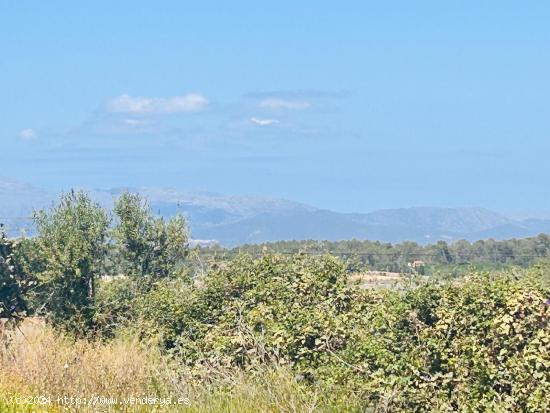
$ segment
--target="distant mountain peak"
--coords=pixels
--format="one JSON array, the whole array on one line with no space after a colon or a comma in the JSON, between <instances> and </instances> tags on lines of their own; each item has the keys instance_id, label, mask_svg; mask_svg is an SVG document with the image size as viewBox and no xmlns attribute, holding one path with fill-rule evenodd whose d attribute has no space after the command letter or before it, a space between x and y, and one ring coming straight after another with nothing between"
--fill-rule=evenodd
<instances>
[{"instance_id":1,"label":"distant mountain peak","mask_svg":"<svg viewBox=\"0 0 550 413\"><path fill-rule=\"evenodd\" d=\"M454 233L462 233L482 231L494 227L511 223L514 221L501 214L485 208L477 207L460 207L456 208L442 207L423 207L416 207L382 210L377 211L367 214L368 220L371 224L385 225L390 224L397 225L423 227L431 227L433 231L438 231Z\"/></svg>"},{"instance_id":2,"label":"distant mountain peak","mask_svg":"<svg viewBox=\"0 0 550 413\"><path fill-rule=\"evenodd\" d=\"M299 239L339 240L344 239L368 239L388 242L413 241L424 243L440 240L452 241L460 239L477 240L491 237L498 239L536 235L542 232L550 232L550 220L535 219L513 220L501 214L482 207L443 207L417 206L406 208L380 210L368 213L340 213L319 209L309 205L280 198L252 195L226 195L205 191L183 191L175 188L129 187L90 191L91 197L105 208L111 208L116 197L126 190L139 193L147 199L154 213L166 216L182 213L188 217L193 238L204 241L217 240L222 244L231 246L246 243ZM0 214L11 233L16 234L23 228L29 228L30 222L20 217L29 217L33 209L47 208L60 195L16 180L0 177Z\"/></svg>"},{"instance_id":3,"label":"distant mountain peak","mask_svg":"<svg viewBox=\"0 0 550 413\"><path fill-rule=\"evenodd\" d=\"M270 197L255 195L225 195L217 193L205 191L183 191L172 188L162 188L142 187L140 188L132 188L126 189L132 192L139 193L148 199L151 205L162 203L170 203L182 205L201 206L208 208L222 209L228 212L247 215L270 211L279 211L286 210L294 211L298 210L309 211L317 209L308 205L280 198ZM108 191L114 195L119 195L125 189L117 188Z\"/></svg>"},{"instance_id":4,"label":"distant mountain peak","mask_svg":"<svg viewBox=\"0 0 550 413\"><path fill-rule=\"evenodd\" d=\"M18 190L16 191L26 190L37 189L28 183L10 178L0 176L0 190Z\"/></svg>"}]
</instances>

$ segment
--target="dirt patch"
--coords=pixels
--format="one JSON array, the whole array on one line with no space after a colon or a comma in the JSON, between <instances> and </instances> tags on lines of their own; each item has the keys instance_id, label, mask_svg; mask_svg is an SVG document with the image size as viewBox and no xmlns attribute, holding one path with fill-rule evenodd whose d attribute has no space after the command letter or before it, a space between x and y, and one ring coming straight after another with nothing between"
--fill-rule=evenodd
<instances>
[{"instance_id":1,"label":"dirt patch","mask_svg":"<svg viewBox=\"0 0 550 413\"><path fill-rule=\"evenodd\" d=\"M350 282L360 282L358 283L366 282L376 282L380 281L382 282L395 281L399 281L403 279L402 274L394 272L374 271L369 271L361 273L356 273L350 276Z\"/></svg>"}]
</instances>

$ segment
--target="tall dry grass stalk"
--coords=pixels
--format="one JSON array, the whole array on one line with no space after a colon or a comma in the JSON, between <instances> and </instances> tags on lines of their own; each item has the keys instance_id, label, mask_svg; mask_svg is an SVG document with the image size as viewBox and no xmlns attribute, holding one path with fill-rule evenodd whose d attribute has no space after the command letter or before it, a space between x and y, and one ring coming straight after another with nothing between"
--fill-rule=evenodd
<instances>
[{"instance_id":1,"label":"tall dry grass stalk","mask_svg":"<svg viewBox=\"0 0 550 413\"><path fill-rule=\"evenodd\" d=\"M106 343L73 340L55 331L37 320L28 320L17 330L12 331L0 344L0 411L15 412L35 411L96 413L117 411L134 412L288 412L344 411L339 409L321 408L316 393L299 385L288 371L273 367L258 370L252 373L213 371L208 380L193 381L172 362L167 359L153 346L146 346L133 338L119 338ZM14 405L14 396L49 396L55 401L59 396L87 397L98 396L122 399L130 397L152 397L189 399L191 405L113 406L98 404L94 406L64 406L54 403L46 407Z\"/></svg>"},{"instance_id":2,"label":"tall dry grass stalk","mask_svg":"<svg viewBox=\"0 0 550 413\"><path fill-rule=\"evenodd\" d=\"M167 372L166 366L159 354L152 349L145 349L135 340L116 340L106 344L88 342L82 340L74 341L67 337L57 334L49 328L35 321L27 321L9 337L8 345L3 347L1 355L3 377L10 377L11 381L24 383L42 394L82 394L86 392L118 395L124 392L135 392L154 390L154 378Z\"/></svg>"}]
</instances>

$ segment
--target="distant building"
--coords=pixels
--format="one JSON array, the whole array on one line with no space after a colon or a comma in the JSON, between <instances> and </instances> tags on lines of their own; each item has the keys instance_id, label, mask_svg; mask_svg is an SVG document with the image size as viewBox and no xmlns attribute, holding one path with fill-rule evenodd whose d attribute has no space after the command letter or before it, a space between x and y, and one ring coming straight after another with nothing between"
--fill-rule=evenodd
<instances>
[{"instance_id":1,"label":"distant building","mask_svg":"<svg viewBox=\"0 0 550 413\"><path fill-rule=\"evenodd\" d=\"M409 261L408 266L415 269L418 268L423 267L425 266L425 262L421 260L416 260L412 262L410 262Z\"/></svg>"}]
</instances>

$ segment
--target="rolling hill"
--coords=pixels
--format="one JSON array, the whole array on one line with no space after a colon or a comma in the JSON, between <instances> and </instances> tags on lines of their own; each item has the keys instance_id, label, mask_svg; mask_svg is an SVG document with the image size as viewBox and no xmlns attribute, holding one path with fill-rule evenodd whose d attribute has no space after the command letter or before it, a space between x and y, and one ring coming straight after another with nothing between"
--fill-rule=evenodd
<instances>
[{"instance_id":1,"label":"rolling hill","mask_svg":"<svg viewBox=\"0 0 550 413\"><path fill-rule=\"evenodd\" d=\"M368 213L342 213L320 209L304 204L278 198L251 196L229 196L206 192L184 192L173 189L151 188L128 188L133 192L139 192L148 199L154 213L168 217L180 212L188 217L193 238L199 240L215 240L226 246L282 240L320 239L335 240L356 238L393 242L411 240L424 244L441 240L452 241L464 238L471 241L490 238L501 239L532 236L544 232L550 232L550 220L538 219L515 220L493 211L478 207L460 208L419 207L381 210ZM59 194L13 180L0 179L0 217L11 235L17 235L23 230L32 234L32 224L27 218L34 209L47 208ZM90 190L90 195L106 208L111 208L113 200L125 189L116 188L108 190Z\"/></svg>"}]
</instances>

